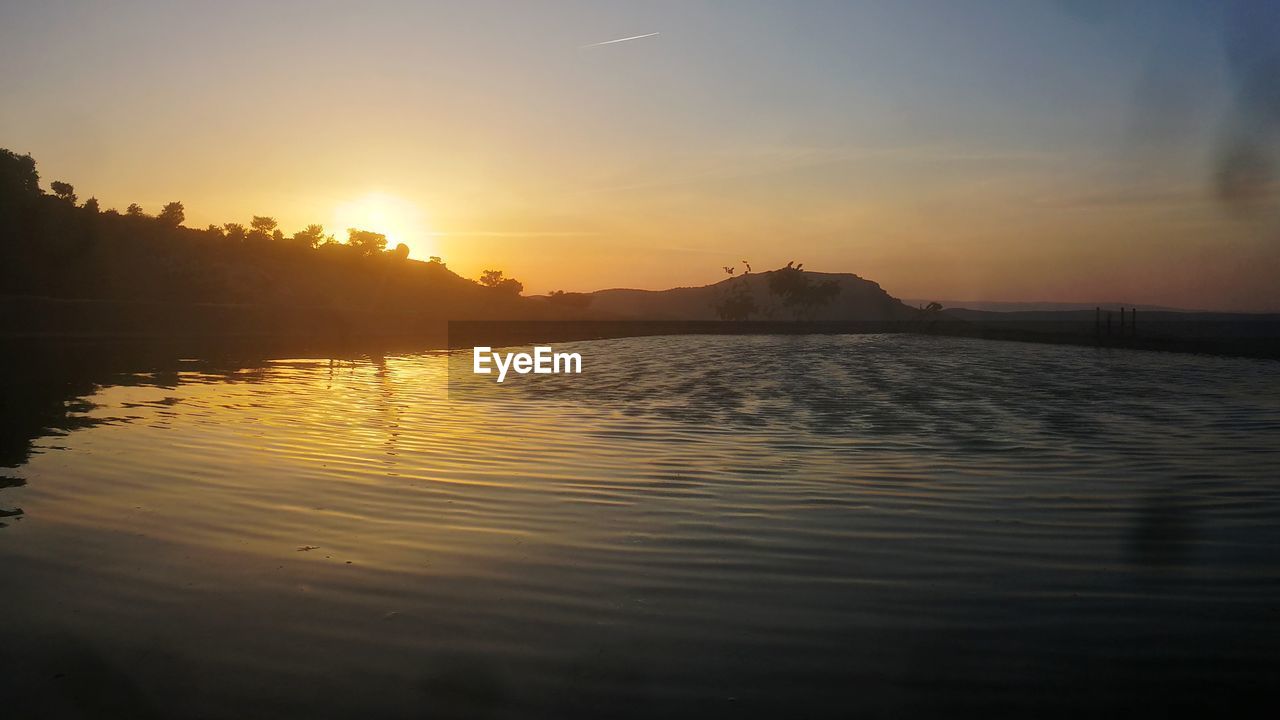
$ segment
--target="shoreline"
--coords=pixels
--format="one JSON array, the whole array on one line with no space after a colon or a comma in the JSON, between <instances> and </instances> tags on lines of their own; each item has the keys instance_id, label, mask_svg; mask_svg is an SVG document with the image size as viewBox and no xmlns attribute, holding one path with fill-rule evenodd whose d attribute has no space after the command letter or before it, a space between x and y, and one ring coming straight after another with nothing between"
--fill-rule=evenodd
<instances>
[{"instance_id":1,"label":"shoreline","mask_svg":"<svg viewBox=\"0 0 1280 720\"><path fill-rule=\"evenodd\" d=\"M1280 360L1280 335L1239 330L1231 334L1207 334L1194 322L1150 323L1135 335L1094 334L1068 322L1021 323L1003 320L978 322L941 319L934 321L764 321L578 320L446 321L438 319L420 323L411 331L351 331L348 326L337 332L317 327L255 332L89 332L59 331L0 333L0 344L10 346L10 352L23 352L18 347L70 350L112 348L142 351L142 355L197 357L278 355L351 357L370 354L455 350L477 346L506 347L545 343L672 335L787 335L906 334L1091 347ZM1271 323L1266 322L1254 330L1270 331Z\"/></svg>"}]
</instances>

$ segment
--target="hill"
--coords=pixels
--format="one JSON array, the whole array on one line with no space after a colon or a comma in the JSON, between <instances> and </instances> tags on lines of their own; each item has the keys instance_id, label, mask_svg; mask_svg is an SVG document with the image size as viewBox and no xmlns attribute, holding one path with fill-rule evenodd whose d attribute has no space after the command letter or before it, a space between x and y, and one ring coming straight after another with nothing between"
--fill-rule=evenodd
<instances>
[{"instance_id":1,"label":"hill","mask_svg":"<svg viewBox=\"0 0 1280 720\"><path fill-rule=\"evenodd\" d=\"M880 321L905 319L917 314L873 283L855 275L803 272L798 266L733 277L708 286L655 291L615 289L526 299L519 282L488 270L479 282L458 276L437 258L424 262L408 259L408 247L387 248L385 235L352 227L343 243L315 224L286 236L271 216L255 216L246 224L233 222L196 229L184 226L185 207L175 200L152 216L134 203L123 212L101 208L94 197L81 202L72 184L56 181L43 190L34 158L0 149L0 333L9 335L92 336L326 336L419 334L438 331L444 320L653 320Z\"/></svg>"},{"instance_id":2,"label":"hill","mask_svg":"<svg viewBox=\"0 0 1280 720\"><path fill-rule=\"evenodd\" d=\"M439 261L423 262L408 259L408 247L387 248L384 235L363 229L351 228L344 243L315 224L287 236L270 216L254 216L247 225L233 222L198 229L185 227L183 203L174 201L152 216L135 204L123 212L101 208L94 197L80 203L73 185L54 181L45 192L32 157L0 149L0 332L11 334L235 334L343 332L393 333L414 331L423 319L534 318L547 309L520 296L521 284L493 271L479 282L458 276Z\"/></svg>"},{"instance_id":3,"label":"hill","mask_svg":"<svg viewBox=\"0 0 1280 720\"><path fill-rule=\"evenodd\" d=\"M734 277L706 286L677 288L659 291L624 289L606 289L587 294L593 314L614 318L656 320L795 320L818 321L890 321L917 318L920 312L892 297L876 283L853 274L802 271L794 268L780 269Z\"/></svg>"}]
</instances>

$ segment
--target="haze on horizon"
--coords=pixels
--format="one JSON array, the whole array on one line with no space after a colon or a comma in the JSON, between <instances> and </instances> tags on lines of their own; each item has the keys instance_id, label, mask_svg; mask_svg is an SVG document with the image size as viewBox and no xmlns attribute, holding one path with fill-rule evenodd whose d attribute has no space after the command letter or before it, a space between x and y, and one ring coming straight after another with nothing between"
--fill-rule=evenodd
<instances>
[{"instance_id":1,"label":"haze on horizon","mask_svg":"<svg viewBox=\"0 0 1280 720\"><path fill-rule=\"evenodd\" d=\"M181 199L191 228L273 214L288 233L318 221L341 238L350 222L409 244L414 257L442 256L461 275L499 267L534 291L704 285L724 277L719 268L748 258L758 271L797 260L814 270L859 273L896 296L1064 302L1118 301L1205 309L1280 310L1280 213L1270 171L1280 129L1280 6L1260 0L1113 3L1103 0L920 2L583 2L272 2L0 3L0 146L35 156L44 186L63 179L107 208L139 203L149 212Z\"/></svg>"}]
</instances>

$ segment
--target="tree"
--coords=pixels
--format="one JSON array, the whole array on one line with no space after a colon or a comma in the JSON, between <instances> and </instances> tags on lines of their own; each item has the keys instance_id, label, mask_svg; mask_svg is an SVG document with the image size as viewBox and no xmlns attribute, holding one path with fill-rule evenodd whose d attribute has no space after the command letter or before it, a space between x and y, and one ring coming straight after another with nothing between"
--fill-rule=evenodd
<instances>
[{"instance_id":1,"label":"tree","mask_svg":"<svg viewBox=\"0 0 1280 720\"><path fill-rule=\"evenodd\" d=\"M486 287L498 291L518 295L523 291L523 284L514 278L508 278L504 277L504 272L500 270L485 270L479 280L480 284Z\"/></svg>"},{"instance_id":2,"label":"tree","mask_svg":"<svg viewBox=\"0 0 1280 720\"><path fill-rule=\"evenodd\" d=\"M305 247L312 248L318 247L325 239L324 230L323 226L318 224L310 224L303 230L294 233L291 239L297 244Z\"/></svg>"},{"instance_id":3,"label":"tree","mask_svg":"<svg viewBox=\"0 0 1280 720\"><path fill-rule=\"evenodd\" d=\"M185 219L184 207L182 203L178 201L167 203L156 218L165 225L172 227L178 227Z\"/></svg>"},{"instance_id":4,"label":"tree","mask_svg":"<svg viewBox=\"0 0 1280 720\"><path fill-rule=\"evenodd\" d=\"M50 186L56 196L60 199L74 205L77 199L72 185L68 183L60 181L53 181Z\"/></svg>"},{"instance_id":5,"label":"tree","mask_svg":"<svg viewBox=\"0 0 1280 720\"><path fill-rule=\"evenodd\" d=\"M0 150L0 286L9 294L128 302L115 307L123 324L145 333L176 330L152 312L153 303L178 304L207 303L243 305L215 329L248 333L272 324L279 308L353 306L354 314L343 313L334 329L336 338L384 309L430 306L462 314L516 311L527 304L546 313L557 306L521 298L522 284L498 272L491 291L444 268L441 257L434 263L412 262L409 246L388 241L383 234L353 228L337 242L321 225L309 226L296 234L297 244L270 219L203 227L185 216L184 204L150 197L148 206L127 202L119 212L94 198L72 202L78 188L60 180L54 192L47 177L40 183L31 158ZM62 319L41 311L35 319L43 331L62 332ZM584 295L560 293L553 302L574 306L590 299ZM387 330L408 331L417 325L413 318L395 317ZM284 238L277 246L270 237Z\"/></svg>"},{"instance_id":6,"label":"tree","mask_svg":"<svg viewBox=\"0 0 1280 720\"><path fill-rule=\"evenodd\" d=\"M732 281L718 303L714 307L718 317L723 320L743 321L750 319L752 315L760 311L744 275L744 276Z\"/></svg>"},{"instance_id":7,"label":"tree","mask_svg":"<svg viewBox=\"0 0 1280 720\"><path fill-rule=\"evenodd\" d=\"M438 265L442 267L446 266L443 260L440 256L430 256L428 260L428 264Z\"/></svg>"},{"instance_id":8,"label":"tree","mask_svg":"<svg viewBox=\"0 0 1280 720\"><path fill-rule=\"evenodd\" d=\"M363 256L370 256L381 252L386 249L387 240L384 234L353 228L348 228L348 240L347 245Z\"/></svg>"},{"instance_id":9,"label":"tree","mask_svg":"<svg viewBox=\"0 0 1280 720\"><path fill-rule=\"evenodd\" d=\"M0 148L0 193L5 196L14 195L36 196L40 193L39 184L39 176L36 170L36 163L30 154L20 155L6 149Z\"/></svg>"},{"instance_id":10,"label":"tree","mask_svg":"<svg viewBox=\"0 0 1280 720\"><path fill-rule=\"evenodd\" d=\"M246 238L248 233L244 225L237 223L225 223L224 227L227 239L236 242L243 242Z\"/></svg>"},{"instance_id":11,"label":"tree","mask_svg":"<svg viewBox=\"0 0 1280 720\"><path fill-rule=\"evenodd\" d=\"M566 292L562 290L555 290L548 297L548 301L554 304L570 308L583 309L590 305L593 298L590 294L574 292Z\"/></svg>"},{"instance_id":12,"label":"tree","mask_svg":"<svg viewBox=\"0 0 1280 720\"><path fill-rule=\"evenodd\" d=\"M718 317L723 320L733 320L738 321L749 320L751 316L760 310L751 291L748 276L750 272L750 266L747 260L742 260L745 270L741 276L735 276L736 266L722 266L723 271L728 275L729 279L719 284L724 288L718 292L719 300L713 307Z\"/></svg>"},{"instance_id":13,"label":"tree","mask_svg":"<svg viewBox=\"0 0 1280 720\"><path fill-rule=\"evenodd\" d=\"M749 320L759 309L752 296L744 293L731 293L715 306L715 310L719 318L723 320L740 321Z\"/></svg>"},{"instance_id":14,"label":"tree","mask_svg":"<svg viewBox=\"0 0 1280 720\"><path fill-rule=\"evenodd\" d=\"M253 216L250 225L253 231L261 232L264 235L271 236L278 226L277 222L274 218L267 216Z\"/></svg>"},{"instance_id":15,"label":"tree","mask_svg":"<svg viewBox=\"0 0 1280 720\"><path fill-rule=\"evenodd\" d=\"M789 262L786 267L774 271L769 275L768 288L770 293L780 298L782 305L790 309L794 319L811 319L818 309L830 303L841 290L835 279L819 283L812 283L802 270L803 264L795 266L793 262Z\"/></svg>"},{"instance_id":16,"label":"tree","mask_svg":"<svg viewBox=\"0 0 1280 720\"><path fill-rule=\"evenodd\" d=\"M253 216L250 223L250 228L245 239L252 242L263 243L268 242L274 238L278 232L278 224L274 218L267 216Z\"/></svg>"}]
</instances>

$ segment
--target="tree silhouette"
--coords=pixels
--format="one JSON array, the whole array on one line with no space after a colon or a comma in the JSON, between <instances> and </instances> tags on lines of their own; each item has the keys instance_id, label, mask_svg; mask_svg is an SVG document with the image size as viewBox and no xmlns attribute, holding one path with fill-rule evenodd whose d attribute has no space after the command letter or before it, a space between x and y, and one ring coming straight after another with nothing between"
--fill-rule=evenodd
<instances>
[{"instance_id":1,"label":"tree silhouette","mask_svg":"<svg viewBox=\"0 0 1280 720\"><path fill-rule=\"evenodd\" d=\"M741 276L735 277L735 266L722 266L724 272L731 277L722 284L725 288L714 308L717 315L720 319L738 321L747 320L760 310L751 291L748 276L751 268L744 259L743 264L747 268Z\"/></svg>"},{"instance_id":2,"label":"tree silhouette","mask_svg":"<svg viewBox=\"0 0 1280 720\"><path fill-rule=\"evenodd\" d=\"M836 281L832 280L820 283L813 283L802 269L802 264L796 267L793 260L786 267L776 270L769 274L768 286L770 293L779 298L783 306L791 310L794 320L812 319L818 309L830 303L840 291L840 287Z\"/></svg>"},{"instance_id":3,"label":"tree silhouette","mask_svg":"<svg viewBox=\"0 0 1280 720\"><path fill-rule=\"evenodd\" d=\"M292 240L299 245L310 248L318 247L325 239L324 229L322 225L316 224L310 224L303 230L294 233Z\"/></svg>"},{"instance_id":4,"label":"tree silhouette","mask_svg":"<svg viewBox=\"0 0 1280 720\"><path fill-rule=\"evenodd\" d=\"M247 237L248 232L244 225L237 223L227 223L223 226L225 231L225 236L228 240L236 242L243 242Z\"/></svg>"},{"instance_id":5,"label":"tree silhouette","mask_svg":"<svg viewBox=\"0 0 1280 720\"><path fill-rule=\"evenodd\" d=\"M514 278L508 278L504 277L504 272L500 270L484 270L479 280L480 284L491 289L502 292L518 295L523 291L523 284Z\"/></svg>"},{"instance_id":6,"label":"tree silhouette","mask_svg":"<svg viewBox=\"0 0 1280 720\"><path fill-rule=\"evenodd\" d=\"M384 234L353 228L348 228L348 240L347 245L363 256L370 256L381 252L386 249L387 240Z\"/></svg>"},{"instance_id":7,"label":"tree silhouette","mask_svg":"<svg viewBox=\"0 0 1280 720\"><path fill-rule=\"evenodd\" d=\"M750 319L752 315L759 311L757 304L751 294L745 290L745 285L738 285L742 290L731 291L714 307L719 318L723 320L742 321Z\"/></svg>"},{"instance_id":8,"label":"tree silhouette","mask_svg":"<svg viewBox=\"0 0 1280 720\"><path fill-rule=\"evenodd\" d=\"M246 241L261 244L269 242L273 239L282 238L282 234L278 231L278 224L274 218L267 216L258 216L254 215L251 219L248 231L246 237Z\"/></svg>"},{"instance_id":9,"label":"tree silhouette","mask_svg":"<svg viewBox=\"0 0 1280 720\"><path fill-rule=\"evenodd\" d=\"M28 196L32 197L40 194L39 183L39 177L34 160L30 154L20 155L8 150L0 148L0 192L6 197Z\"/></svg>"},{"instance_id":10,"label":"tree silhouette","mask_svg":"<svg viewBox=\"0 0 1280 720\"><path fill-rule=\"evenodd\" d=\"M586 293L568 292L561 290L555 290L548 297L549 302L571 308L583 309L589 306L594 296Z\"/></svg>"},{"instance_id":11,"label":"tree silhouette","mask_svg":"<svg viewBox=\"0 0 1280 720\"><path fill-rule=\"evenodd\" d=\"M60 181L54 181L49 185L56 197L73 205L76 203L77 198L72 185L68 183Z\"/></svg>"},{"instance_id":12,"label":"tree silhouette","mask_svg":"<svg viewBox=\"0 0 1280 720\"><path fill-rule=\"evenodd\" d=\"M158 220L165 225L171 227L179 227L185 219L184 207L181 202L175 201L165 205L157 216Z\"/></svg>"},{"instance_id":13,"label":"tree silhouette","mask_svg":"<svg viewBox=\"0 0 1280 720\"><path fill-rule=\"evenodd\" d=\"M86 305L86 315L78 320L58 311L35 310L23 321L55 331L77 324L99 328L97 312L105 318L102 333L143 326L162 332L223 332L229 327L261 327L268 317L309 324L318 310L340 307L353 312L334 317L337 324L390 322L402 330L426 312L438 317L454 310L510 317L526 312L545 312L518 298L523 286L515 280L499 276L495 291L449 271L438 257L433 264L410 259L403 243L388 253L385 234L352 228L347 243L339 243L319 225L310 225L280 243L269 240L286 238L272 217L255 215L251 227L235 222L198 229L185 227L185 209L180 202L168 203L152 221L135 202L123 213L103 208L92 196L81 206L74 205L74 187L61 181L46 194L41 189L34 159L0 148L0 286L4 293L122 304ZM170 319L156 317L141 309L156 301L176 308Z\"/></svg>"},{"instance_id":14,"label":"tree silhouette","mask_svg":"<svg viewBox=\"0 0 1280 720\"><path fill-rule=\"evenodd\" d=\"M277 221L273 217L265 216L258 216L254 215L250 223L251 230L262 233L264 235L269 236L277 229L278 225Z\"/></svg>"}]
</instances>

